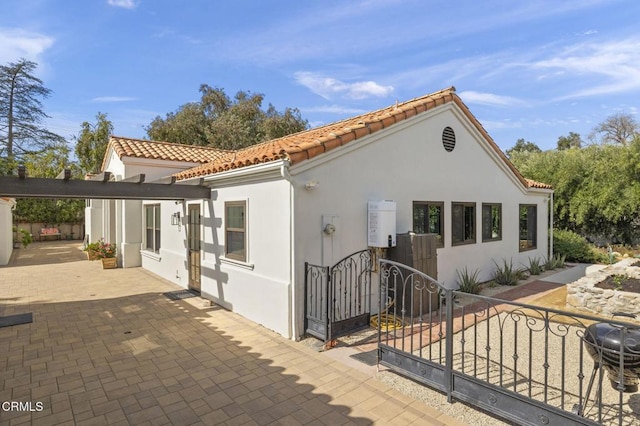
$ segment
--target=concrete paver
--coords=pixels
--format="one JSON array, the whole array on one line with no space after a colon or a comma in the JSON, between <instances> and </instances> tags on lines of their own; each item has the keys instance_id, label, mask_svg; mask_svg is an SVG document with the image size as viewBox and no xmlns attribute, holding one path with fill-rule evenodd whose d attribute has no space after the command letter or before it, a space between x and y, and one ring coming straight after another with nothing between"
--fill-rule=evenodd
<instances>
[{"instance_id":1,"label":"concrete paver","mask_svg":"<svg viewBox=\"0 0 640 426\"><path fill-rule=\"evenodd\" d=\"M99 262L86 261L76 242L33 243L27 250L21 249L11 266L0 268L0 316L33 312L33 323L0 328L0 400L33 404L34 411L0 410L0 423L5 424L258 424L420 424L427 425L460 424L449 417L378 382L369 375L282 337L218 306L206 306L200 298L171 301L162 292L178 290L177 286L140 268L103 270Z\"/></svg>"}]
</instances>

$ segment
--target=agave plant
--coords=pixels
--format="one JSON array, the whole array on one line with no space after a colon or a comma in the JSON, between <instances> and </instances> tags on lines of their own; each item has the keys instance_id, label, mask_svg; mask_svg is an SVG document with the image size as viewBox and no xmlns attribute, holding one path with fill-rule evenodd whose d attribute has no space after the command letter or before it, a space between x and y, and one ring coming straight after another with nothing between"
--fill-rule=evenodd
<instances>
[{"instance_id":1,"label":"agave plant","mask_svg":"<svg viewBox=\"0 0 640 426\"><path fill-rule=\"evenodd\" d=\"M494 272L493 279L498 285L515 286L520 278L522 277L522 271L514 268L511 259L508 263L506 259L503 259L503 263L502 266L499 265L494 261L496 268Z\"/></svg>"},{"instance_id":2,"label":"agave plant","mask_svg":"<svg viewBox=\"0 0 640 426\"><path fill-rule=\"evenodd\" d=\"M471 272L469 272L466 265L462 271L456 270L458 278L459 291L472 294L480 294L480 283L478 280L479 270L477 269Z\"/></svg>"},{"instance_id":3,"label":"agave plant","mask_svg":"<svg viewBox=\"0 0 640 426\"><path fill-rule=\"evenodd\" d=\"M528 269L530 274L533 275L540 275L543 271L544 270L540 259L536 257L537 258L529 258L529 264Z\"/></svg>"}]
</instances>

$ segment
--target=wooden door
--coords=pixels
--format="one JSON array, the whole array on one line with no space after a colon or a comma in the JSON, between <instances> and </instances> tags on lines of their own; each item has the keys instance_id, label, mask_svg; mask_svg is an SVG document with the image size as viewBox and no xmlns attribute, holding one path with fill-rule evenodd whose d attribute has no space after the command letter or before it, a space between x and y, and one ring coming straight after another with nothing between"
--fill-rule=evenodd
<instances>
[{"instance_id":1,"label":"wooden door","mask_svg":"<svg viewBox=\"0 0 640 426\"><path fill-rule=\"evenodd\" d=\"M199 292L201 291L201 254L200 250L201 244L201 226L200 205L188 205L188 225L187 230L189 266L189 289Z\"/></svg>"}]
</instances>

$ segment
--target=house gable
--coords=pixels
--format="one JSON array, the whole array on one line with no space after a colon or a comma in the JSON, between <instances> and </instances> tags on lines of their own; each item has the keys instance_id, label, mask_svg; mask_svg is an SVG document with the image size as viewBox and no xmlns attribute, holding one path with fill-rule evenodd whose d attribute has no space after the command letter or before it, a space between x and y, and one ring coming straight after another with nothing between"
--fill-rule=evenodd
<instances>
[{"instance_id":1,"label":"house gable","mask_svg":"<svg viewBox=\"0 0 640 426\"><path fill-rule=\"evenodd\" d=\"M365 138L448 103L455 104L482 136L494 152L525 188L532 186L550 189L550 186L525 179L512 164L462 101L455 93L455 88L451 87L447 89L402 103L398 103L382 109L330 124L252 146L235 152L231 155L218 158L200 166L175 174L178 180L203 176L281 159L286 159L293 165L324 155L342 146L351 145L356 141Z\"/></svg>"}]
</instances>

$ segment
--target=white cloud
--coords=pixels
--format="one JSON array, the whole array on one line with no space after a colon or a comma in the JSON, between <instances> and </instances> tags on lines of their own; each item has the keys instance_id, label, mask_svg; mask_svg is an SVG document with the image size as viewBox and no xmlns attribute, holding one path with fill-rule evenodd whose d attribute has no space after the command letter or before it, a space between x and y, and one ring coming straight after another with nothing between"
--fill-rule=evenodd
<instances>
[{"instance_id":1,"label":"white cloud","mask_svg":"<svg viewBox=\"0 0 640 426\"><path fill-rule=\"evenodd\" d=\"M91 100L92 102L105 103L123 102L134 101L138 99L134 97L112 96L104 96L102 97L96 97Z\"/></svg>"},{"instance_id":2,"label":"white cloud","mask_svg":"<svg viewBox=\"0 0 640 426\"><path fill-rule=\"evenodd\" d=\"M577 76L582 76L582 80L589 82L588 86L574 91L561 97L561 99L568 99L578 97L613 94L636 90L640 90L640 38L631 38L626 40L598 43L586 43L567 47L556 56L530 64L533 68L551 72L544 78L562 77L566 75Z\"/></svg>"},{"instance_id":3,"label":"white cloud","mask_svg":"<svg viewBox=\"0 0 640 426\"><path fill-rule=\"evenodd\" d=\"M394 89L392 86L384 86L372 81L364 81L351 83L347 83L330 77L323 76L317 73L309 72L297 72L294 76L298 83L308 88L313 92L321 96L326 99L330 99L335 95L350 99L366 99L372 97L385 97L390 95Z\"/></svg>"},{"instance_id":4,"label":"white cloud","mask_svg":"<svg viewBox=\"0 0 640 426\"><path fill-rule=\"evenodd\" d=\"M0 63L4 63L12 61L16 61L23 57L38 62L38 56L51 47L54 43L54 39L48 36L41 34L27 31L20 29L6 29L0 28Z\"/></svg>"},{"instance_id":5,"label":"white cloud","mask_svg":"<svg viewBox=\"0 0 640 426\"><path fill-rule=\"evenodd\" d=\"M463 91L458 94L464 102L471 104L478 104L494 106L502 106L506 107L511 106L520 106L525 105L525 102L509 96L504 96L488 93L484 93L473 91Z\"/></svg>"},{"instance_id":6,"label":"white cloud","mask_svg":"<svg viewBox=\"0 0 640 426\"><path fill-rule=\"evenodd\" d=\"M126 8L127 9L134 9L137 5L135 1L133 0L107 0L108 5L116 7Z\"/></svg>"}]
</instances>

